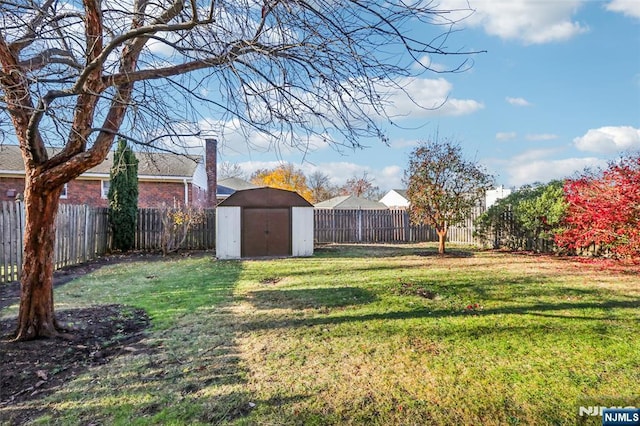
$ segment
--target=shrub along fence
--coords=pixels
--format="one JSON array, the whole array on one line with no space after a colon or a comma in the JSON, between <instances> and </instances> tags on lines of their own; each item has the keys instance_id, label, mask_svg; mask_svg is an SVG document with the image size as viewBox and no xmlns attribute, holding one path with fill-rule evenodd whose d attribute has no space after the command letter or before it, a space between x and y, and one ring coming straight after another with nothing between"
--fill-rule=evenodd
<instances>
[{"instance_id":1,"label":"shrub along fence","mask_svg":"<svg viewBox=\"0 0 640 426\"><path fill-rule=\"evenodd\" d=\"M202 210L192 209L152 208L138 209L138 218L135 245L136 250L161 250L168 253L177 247L192 250L206 250L215 248L215 209L206 209Z\"/></svg>"},{"instance_id":2,"label":"shrub along fence","mask_svg":"<svg viewBox=\"0 0 640 426\"><path fill-rule=\"evenodd\" d=\"M384 243L437 241L438 237L434 229L427 226L414 226L410 224L408 213L403 210L338 210L316 209L315 214L315 243ZM135 245L135 250L168 252L173 247L194 250L215 250L215 209L185 211L163 208L139 208ZM92 208L87 206L61 205L57 219L57 230L54 256L56 269L89 261L110 251L110 231L108 223L108 210L104 208ZM18 280L22 265L22 238L25 223L23 203L3 202L0 206L0 283ZM473 221L480 212L476 212L461 226L449 228L448 241L453 243L474 244L478 243L473 234Z\"/></svg>"}]
</instances>

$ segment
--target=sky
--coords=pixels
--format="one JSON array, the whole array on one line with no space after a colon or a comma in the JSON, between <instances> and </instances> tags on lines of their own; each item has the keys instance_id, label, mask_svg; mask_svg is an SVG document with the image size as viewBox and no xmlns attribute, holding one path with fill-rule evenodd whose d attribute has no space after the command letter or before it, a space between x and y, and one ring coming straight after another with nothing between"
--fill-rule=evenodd
<instances>
[{"instance_id":1,"label":"sky","mask_svg":"<svg viewBox=\"0 0 640 426\"><path fill-rule=\"evenodd\" d=\"M239 165L248 174L259 168L272 168L283 162L290 162L307 174L320 170L331 178L333 184L341 185L350 177L366 174L381 191L405 188L403 179L411 151L421 142L436 135L459 142L466 157L483 165L496 177L496 184L512 187L570 177L587 168L603 167L626 151L640 151L640 0L585 1L570 0L470 0L470 6L476 12L457 27L449 42L451 47L485 52L470 56L472 67L463 73L432 73L407 83L409 90L421 105L442 105L439 109L428 110L417 107L401 94L394 95L391 113L403 117L387 128L390 139L388 146L377 140L365 141L366 149L338 151L322 144L304 154L284 150L263 152L248 148L244 141L230 137L220 144L219 160ZM453 66L450 57L422 58L436 69ZM442 7L466 6L466 0L440 0Z\"/></svg>"}]
</instances>

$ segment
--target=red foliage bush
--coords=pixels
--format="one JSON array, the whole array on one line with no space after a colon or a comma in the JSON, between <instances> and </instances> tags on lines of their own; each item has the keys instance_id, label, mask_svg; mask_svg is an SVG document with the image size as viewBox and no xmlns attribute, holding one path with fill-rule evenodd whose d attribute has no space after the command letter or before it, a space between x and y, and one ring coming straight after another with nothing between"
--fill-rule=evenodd
<instances>
[{"instance_id":1,"label":"red foliage bush","mask_svg":"<svg viewBox=\"0 0 640 426\"><path fill-rule=\"evenodd\" d=\"M564 230L555 236L558 246L574 250L579 250L595 244L619 257L640 257L640 155L627 157L618 163L612 165L599 176L585 176L565 182L564 190L568 206Z\"/></svg>"}]
</instances>

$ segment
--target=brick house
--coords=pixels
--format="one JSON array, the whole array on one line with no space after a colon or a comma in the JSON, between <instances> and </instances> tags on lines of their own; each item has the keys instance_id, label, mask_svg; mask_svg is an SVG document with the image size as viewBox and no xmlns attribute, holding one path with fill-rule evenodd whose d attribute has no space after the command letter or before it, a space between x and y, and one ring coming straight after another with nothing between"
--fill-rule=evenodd
<instances>
[{"instance_id":1,"label":"brick house","mask_svg":"<svg viewBox=\"0 0 640 426\"><path fill-rule=\"evenodd\" d=\"M203 207L207 206L208 182L212 181L215 194L215 173L208 179L210 169L204 161L207 157L215 171L216 150L215 141L207 141L207 150L208 156L186 156L167 153L136 152L136 156L139 161L138 171L139 187L139 207L158 207L164 205L186 205ZM107 196L109 185L109 175L114 153L110 152L106 160L67 184L61 197L61 202L69 204L84 204L96 207L106 207L108 203ZM24 189L24 166L19 147L15 145L0 146L0 201L13 201L22 196Z\"/></svg>"}]
</instances>

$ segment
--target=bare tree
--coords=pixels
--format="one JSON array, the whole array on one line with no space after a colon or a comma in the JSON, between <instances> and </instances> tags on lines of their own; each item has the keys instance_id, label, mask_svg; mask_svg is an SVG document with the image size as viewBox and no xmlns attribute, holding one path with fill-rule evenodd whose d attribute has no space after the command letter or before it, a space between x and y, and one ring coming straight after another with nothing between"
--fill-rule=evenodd
<instances>
[{"instance_id":1,"label":"bare tree","mask_svg":"<svg viewBox=\"0 0 640 426\"><path fill-rule=\"evenodd\" d=\"M383 130L387 90L398 89L401 79L429 69L418 70L422 56L456 53L445 49L453 22L447 20L448 13L429 1L393 2L372 2L320 0L241 0L95 1L18 0L0 3L0 124L3 138L17 140L23 155L26 174L25 204L26 222L22 288L16 340L59 335L60 327L55 320L52 284L55 219L63 185L104 160L110 150L116 135L125 135L134 143L166 149L198 133L196 125L207 113L221 120L231 120L278 138L279 143L302 147L310 136L320 136L335 145L358 146L360 138L375 136L387 141ZM416 38L410 34L434 34ZM411 21L412 33L405 27Z\"/></svg>"},{"instance_id":2,"label":"bare tree","mask_svg":"<svg viewBox=\"0 0 640 426\"><path fill-rule=\"evenodd\" d=\"M239 164L235 163L231 163L227 161L218 164L218 170L217 175L219 180L230 178L238 178L246 180L250 179L249 178L249 174L245 172Z\"/></svg>"},{"instance_id":3,"label":"bare tree","mask_svg":"<svg viewBox=\"0 0 640 426\"><path fill-rule=\"evenodd\" d=\"M309 189L311 190L313 201L315 203L327 200L335 196L338 192L338 189L330 183L330 176L318 170L308 176L307 180Z\"/></svg>"},{"instance_id":4,"label":"bare tree","mask_svg":"<svg viewBox=\"0 0 640 426\"><path fill-rule=\"evenodd\" d=\"M379 187L373 184L373 178L369 178L368 174L365 170L361 176L354 176L348 179L345 184L341 188L340 190L343 195L352 195L369 199L376 199L380 198L380 191Z\"/></svg>"},{"instance_id":5,"label":"bare tree","mask_svg":"<svg viewBox=\"0 0 640 426\"><path fill-rule=\"evenodd\" d=\"M412 151L405 175L408 185L407 193L410 203L409 209L411 221L416 224L432 225L439 236L439 253L444 255L446 236L449 228L458 224L469 218L474 207L478 206L487 191L493 184L494 178L478 163L464 158L460 145L450 139L440 140L437 133L431 140L424 142Z\"/></svg>"}]
</instances>

